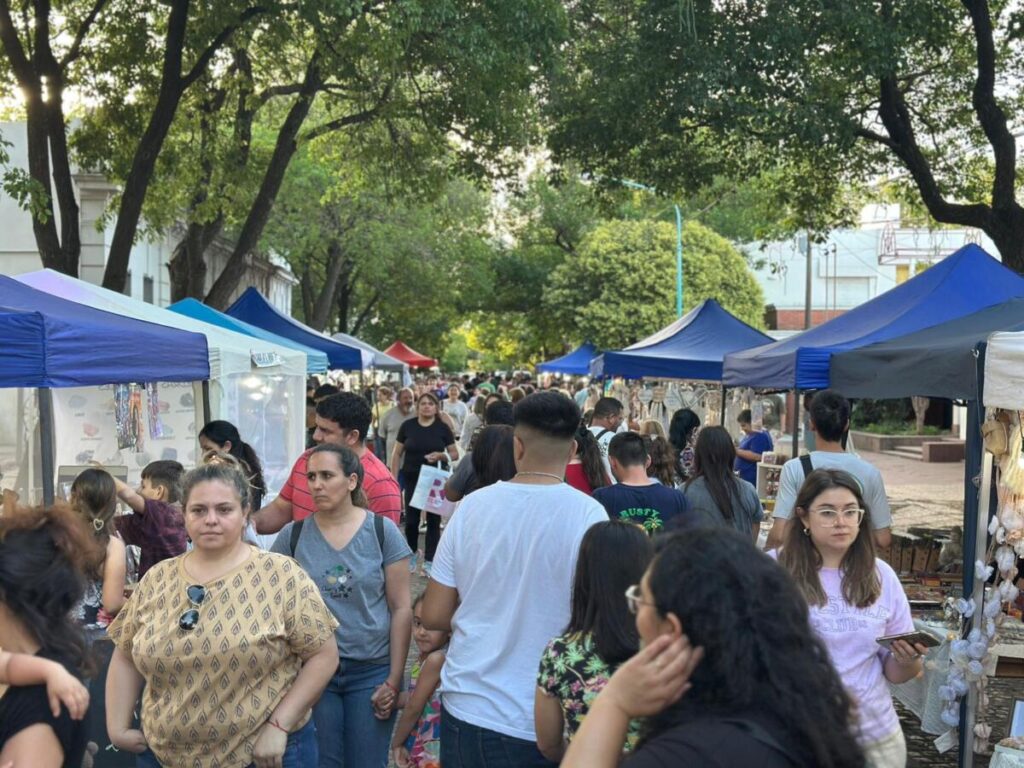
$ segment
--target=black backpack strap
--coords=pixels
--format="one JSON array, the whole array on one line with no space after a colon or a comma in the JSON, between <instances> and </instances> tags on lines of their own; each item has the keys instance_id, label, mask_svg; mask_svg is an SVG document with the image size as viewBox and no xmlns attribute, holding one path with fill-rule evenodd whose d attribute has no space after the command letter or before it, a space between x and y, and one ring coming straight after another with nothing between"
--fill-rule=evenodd
<instances>
[{"instance_id":1,"label":"black backpack strap","mask_svg":"<svg viewBox=\"0 0 1024 768\"><path fill-rule=\"evenodd\" d=\"M384 520L382 516L375 513L371 512L374 518L374 528L381 555L381 563L382 571L384 568Z\"/></svg>"},{"instance_id":2,"label":"black backpack strap","mask_svg":"<svg viewBox=\"0 0 1024 768\"><path fill-rule=\"evenodd\" d=\"M293 525L290 534L290 555L294 560L299 539L305 519L301 519L293 522Z\"/></svg>"},{"instance_id":3,"label":"black backpack strap","mask_svg":"<svg viewBox=\"0 0 1024 768\"><path fill-rule=\"evenodd\" d=\"M595 439L599 441L606 434L612 431L610 428L604 428L601 432L597 434Z\"/></svg>"},{"instance_id":4,"label":"black backpack strap","mask_svg":"<svg viewBox=\"0 0 1024 768\"><path fill-rule=\"evenodd\" d=\"M804 475L805 480L813 470L812 462L809 454L805 454L800 456L800 461L803 469Z\"/></svg>"}]
</instances>

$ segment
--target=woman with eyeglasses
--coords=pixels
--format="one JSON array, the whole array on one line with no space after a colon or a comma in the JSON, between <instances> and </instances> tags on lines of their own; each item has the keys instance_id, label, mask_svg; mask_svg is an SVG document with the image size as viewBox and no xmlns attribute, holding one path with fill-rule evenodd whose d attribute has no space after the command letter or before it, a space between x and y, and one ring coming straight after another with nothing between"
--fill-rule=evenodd
<instances>
[{"instance_id":1,"label":"woman with eyeglasses","mask_svg":"<svg viewBox=\"0 0 1024 768\"><path fill-rule=\"evenodd\" d=\"M751 551L749 538L733 530L704 528L661 537L654 545L659 549L638 585L630 587L624 598L633 614L642 650L618 667L594 702L561 763L561 768L612 768L620 765L621 747L632 719L643 718L640 740L635 751L621 762L622 768L715 768L746 765L762 768L862 768L865 761L853 733L850 701L823 645L810 628L807 607L789 574L767 556Z\"/></svg>"},{"instance_id":2,"label":"woman with eyeglasses","mask_svg":"<svg viewBox=\"0 0 1024 768\"><path fill-rule=\"evenodd\" d=\"M886 562L876 558L870 522L858 480L842 470L824 469L810 472L799 492L795 504L797 521L788 527L785 545L777 556L780 563L791 575L810 607L811 625L827 647L833 663L855 705L858 719L857 737L872 768L903 768L907 759L906 744L887 683L903 683L919 675L926 647L896 640L887 649L875 641L880 637L914 631L908 600L894 571Z\"/></svg>"},{"instance_id":3,"label":"woman with eyeglasses","mask_svg":"<svg viewBox=\"0 0 1024 768\"><path fill-rule=\"evenodd\" d=\"M188 553L157 564L148 572L107 632L115 645L106 683L107 729L114 747L138 754L137 767L188 766L199 768L254 765L258 768L317 765L317 741L310 711L337 668L336 622L311 578L289 557L262 551L242 541L250 510L250 482L238 468L227 463L208 463L187 473L183 479L183 507L186 528L194 548ZM140 730L132 728L132 714L143 687Z\"/></svg>"}]
</instances>

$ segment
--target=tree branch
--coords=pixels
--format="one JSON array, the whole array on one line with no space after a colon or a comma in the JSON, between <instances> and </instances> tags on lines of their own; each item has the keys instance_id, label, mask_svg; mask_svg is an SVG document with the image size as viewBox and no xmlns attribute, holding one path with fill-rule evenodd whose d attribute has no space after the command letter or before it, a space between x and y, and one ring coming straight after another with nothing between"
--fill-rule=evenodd
<instances>
[{"instance_id":1,"label":"tree branch","mask_svg":"<svg viewBox=\"0 0 1024 768\"><path fill-rule=\"evenodd\" d=\"M979 122L992 147L995 161L995 175L992 188L992 208L1010 210L1015 204L1016 158L1016 143L1007 125L1006 115L997 102L994 93L996 78L996 57L991 19L987 0L961 0L971 16L976 41L977 77L972 95L972 102Z\"/></svg>"},{"instance_id":2,"label":"tree branch","mask_svg":"<svg viewBox=\"0 0 1024 768\"><path fill-rule=\"evenodd\" d=\"M381 113L389 98L393 88L394 82L393 80L388 83L375 106L369 109L324 123L308 131L299 139L300 143L306 143L326 134L354 125L364 123L376 117Z\"/></svg>"},{"instance_id":3,"label":"tree branch","mask_svg":"<svg viewBox=\"0 0 1024 768\"><path fill-rule=\"evenodd\" d=\"M358 317L350 332L351 335L356 336L363 324L368 318L369 314L382 296L379 290L374 292L374 293Z\"/></svg>"},{"instance_id":4,"label":"tree branch","mask_svg":"<svg viewBox=\"0 0 1024 768\"><path fill-rule=\"evenodd\" d=\"M188 73L183 76L181 80L182 89L187 89L204 74L212 58L230 39L238 29L251 19L263 13L267 12L267 8L260 6L252 6L241 13L237 21L221 30L199 56Z\"/></svg>"},{"instance_id":5,"label":"tree branch","mask_svg":"<svg viewBox=\"0 0 1024 768\"><path fill-rule=\"evenodd\" d=\"M81 52L81 47L85 38L89 32L97 17L109 0L95 0L93 7L79 26L76 32L72 43L65 55L60 61L59 65L62 70L75 61L79 56Z\"/></svg>"}]
</instances>

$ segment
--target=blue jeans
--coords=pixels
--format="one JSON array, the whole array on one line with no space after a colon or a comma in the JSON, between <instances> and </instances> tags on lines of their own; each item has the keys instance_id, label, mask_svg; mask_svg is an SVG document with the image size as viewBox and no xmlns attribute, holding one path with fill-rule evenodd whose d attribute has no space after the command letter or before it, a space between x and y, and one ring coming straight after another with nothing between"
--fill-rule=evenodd
<instances>
[{"instance_id":1,"label":"blue jeans","mask_svg":"<svg viewBox=\"0 0 1024 768\"><path fill-rule=\"evenodd\" d=\"M446 768L555 768L557 764L547 760L540 752L535 742L520 739L495 732L460 720L447 711L442 709L441 764Z\"/></svg>"},{"instance_id":2,"label":"blue jeans","mask_svg":"<svg viewBox=\"0 0 1024 768\"><path fill-rule=\"evenodd\" d=\"M337 671L313 709L319 747L319 768L386 768L388 762L390 741L395 719L394 713L388 720L379 720L374 715L371 699L374 692L387 678L390 669L389 665L342 659Z\"/></svg>"},{"instance_id":3,"label":"blue jeans","mask_svg":"<svg viewBox=\"0 0 1024 768\"><path fill-rule=\"evenodd\" d=\"M286 748L282 760L282 768L306 768L317 764L318 755L316 727L311 717L306 725L288 736ZM148 749L136 757L136 768L162 768L154 753Z\"/></svg>"}]
</instances>

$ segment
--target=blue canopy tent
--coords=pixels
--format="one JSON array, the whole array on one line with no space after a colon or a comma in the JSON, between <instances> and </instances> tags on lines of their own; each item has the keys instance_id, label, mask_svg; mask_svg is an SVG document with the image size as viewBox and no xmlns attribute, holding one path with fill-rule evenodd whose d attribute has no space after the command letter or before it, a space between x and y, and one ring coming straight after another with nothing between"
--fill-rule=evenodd
<instances>
[{"instance_id":1,"label":"blue canopy tent","mask_svg":"<svg viewBox=\"0 0 1024 768\"><path fill-rule=\"evenodd\" d=\"M588 375L590 371L590 361L600 353L593 344L586 342L580 346L563 356L538 364L536 368L538 372L567 374L572 375Z\"/></svg>"},{"instance_id":2,"label":"blue canopy tent","mask_svg":"<svg viewBox=\"0 0 1024 768\"><path fill-rule=\"evenodd\" d=\"M0 369L0 388L35 388L39 391L40 436L44 504L52 504L54 496L53 410L51 388L85 386L147 381L186 382L209 379L210 373L207 340L200 334L167 328L85 306L37 290L6 276L0 276L0 332L5 343L4 365Z\"/></svg>"},{"instance_id":3,"label":"blue canopy tent","mask_svg":"<svg viewBox=\"0 0 1024 768\"><path fill-rule=\"evenodd\" d=\"M608 351L592 360L590 367L591 374L596 377L620 375L629 378L653 377L721 381L723 358L728 353L771 342L771 338L732 315L713 299L707 299L688 313L656 333L620 351Z\"/></svg>"},{"instance_id":4,"label":"blue canopy tent","mask_svg":"<svg viewBox=\"0 0 1024 768\"><path fill-rule=\"evenodd\" d=\"M344 344L284 314L271 304L254 288L250 287L242 295L225 313L229 316L326 353L331 368L337 369L358 370L372 366L372 355L364 350Z\"/></svg>"},{"instance_id":5,"label":"blue canopy tent","mask_svg":"<svg viewBox=\"0 0 1024 768\"><path fill-rule=\"evenodd\" d=\"M320 373L328 370L328 359L325 353L232 317L218 311L192 298L186 298L167 307L170 311L223 328L299 351L305 354L307 359L307 373Z\"/></svg>"},{"instance_id":6,"label":"blue canopy tent","mask_svg":"<svg viewBox=\"0 0 1024 768\"><path fill-rule=\"evenodd\" d=\"M407 374L409 366L404 362L387 354L373 346L353 336L338 332L330 337L349 346L356 347L368 352L372 355L372 367L382 370Z\"/></svg>"},{"instance_id":7,"label":"blue canopy tent","mask_svg":"<svg viewBox=\"0 0 1024 768\"><path fill-rule=\"evenodd\" d=\"M1005 267L976 245L967 245L937 264L904 283L828 322L787 339L727 355L724 366L724 383L729 386L747 386L765 389L821 389L830 386L830 360L833 354L887 340L962 317L1011 299L1024 297L1024 278Z\"/></svg>"}]
</instances>

